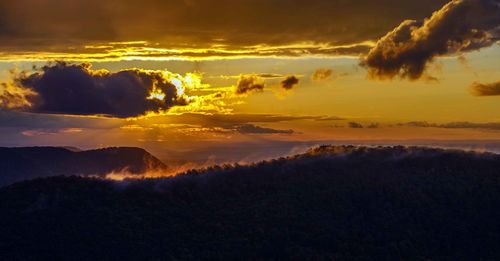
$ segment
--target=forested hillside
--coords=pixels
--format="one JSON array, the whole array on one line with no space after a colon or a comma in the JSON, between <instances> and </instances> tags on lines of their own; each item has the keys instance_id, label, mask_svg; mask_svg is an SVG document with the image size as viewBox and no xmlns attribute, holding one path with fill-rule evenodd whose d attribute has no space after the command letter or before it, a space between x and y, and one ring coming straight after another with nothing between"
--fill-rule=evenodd
<instances>
[{"instance_id":1,"label":"forested hillside","mask_svg":"<svg viewBox=\"0 0 500 261\"><path fill-rule=\"evenodd\" d=\"M500 258L500 156L491 154L419 148L391 147L372 148L341 146L337 147L323 146L301 155L245 166L222 166L189 172L172 178L121 181L123 182L75 177L54 177L18 183L0 189L0 259L5 260L229 260L341 260L345 259L434 260L494 260Z\"/></svg>"}]
</instances>

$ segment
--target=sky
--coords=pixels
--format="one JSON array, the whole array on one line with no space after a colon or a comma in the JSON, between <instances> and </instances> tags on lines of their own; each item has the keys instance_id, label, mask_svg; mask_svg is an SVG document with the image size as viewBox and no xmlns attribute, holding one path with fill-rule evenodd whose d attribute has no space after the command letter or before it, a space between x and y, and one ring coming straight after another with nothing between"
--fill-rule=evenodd
<instances>
[{"instance_id":1,"label":"sky","mask_svg":"<svg viewBox=\"0 0 500 261\"><path fill-rule=\"evenodd\" d=\"M168 163L205 165L227 162L249 162L297 153L317 144L407 144L460 147L500 152L500 0L168 0L119 1L109 0L1 0L0 8L0 146L66 146L88 149L112 146L141 146Z\"/></svg>"}]
</instances>

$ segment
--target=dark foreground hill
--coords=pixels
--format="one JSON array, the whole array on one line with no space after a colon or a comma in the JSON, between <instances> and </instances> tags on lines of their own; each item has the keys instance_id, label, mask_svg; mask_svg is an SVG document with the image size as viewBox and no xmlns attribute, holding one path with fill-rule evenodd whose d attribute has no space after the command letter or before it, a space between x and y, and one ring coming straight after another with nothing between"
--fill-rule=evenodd
<instances>
[{"instance_id":1,"label":"dark foreground hill","mask_svg":"<svg viewBox=\"0 0 500 261\"><path fill-rule=\"evenodd\" d=\"M498 260L500 256L500 159L498 155L404 147L382 148L321 147L302 155L265 162L250 166L218 167L188 173L174 178L119 182L73 177L55 177L19 183L0 189L0 260L333 260L358 259L377 260Z\"/></svg>"},{"instance_id":2,"label":"dark foreground hill","mask_svg":"<svg viewBox=\"0 0 500 261\"><path fill-rule=\"evenodd\" d=\"M79 151L74 148L52 147L37 147L3 148L0 147L0 186L32 178L65 175L94 175L99 176L104 175L113 171L119 171L126 169L131 173L143 173L149 169L166 168L163 163L143 149L130 147L106 148L93 150Z\"/></svg>"}]
</instances>

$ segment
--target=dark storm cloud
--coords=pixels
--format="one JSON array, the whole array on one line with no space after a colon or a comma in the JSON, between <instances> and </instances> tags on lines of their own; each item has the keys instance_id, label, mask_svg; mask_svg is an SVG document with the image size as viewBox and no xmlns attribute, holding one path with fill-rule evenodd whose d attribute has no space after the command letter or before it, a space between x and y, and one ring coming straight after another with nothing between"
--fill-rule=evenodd
<instances>
[{"instance_id":1,"label":"dark storm cloud","mask_svg":"<svg viewBox=\"0 0 500 261\"><path fill-rule=\"evenodd\" d=\"M0 51L15 52L43 51L74 52L75 47L115 41L129 41L144 40L153 43L159 43L159 47L177 47L210 46L214 44L223 44L235 48L262 44L272 46L303 42L329 43L333 46L346 45L377 39L405 19L421 19L444 4L448 0L340 0L336 1L314 0L200 0L192 1L170 0L125 0L121 1L101 0L73 1L49 0L44 1L32 0L2 0L0 4ZM350 47L341 47L329 51L340 53L366 51L365 47L360 46L357 51ZM292 50L291 54L300 55L300 50ZM289 15L300 13L300 19L295 15ZM314 53L322 50L310 50Z\"/></svg>"},{"instance_id":2,"label":"dark storm cloud","mask_svg":"<svg viewBox=\"0 0 500 261\"><path fill-rule=\"evenodd\" d=\"M29 105L18 108L11 108L30 112L39 113L81 115L103 115L121 118L140 116L150 111L155 112L164 111L176 105L186 105L186 99L178 96L176 87L164 77L163 73L156 71L145 71L137 69L124 70L116 73L112 73L105 71L92 71L88 64L74 65L63 63L57 63L45 66L40 70L33 73L20 73L14 81L15 89L30 93L24 97ZM154 91L164 93L164 99L151 99L150 94ZM10 98L2 95L2 100Z\"/></svg>"},{"instance_id":3,"label":"dark storm cloud","mask_svg":"<svg viewBox=\"0 0 500 261\"><path fill-rule=\"evenodd\" d=\"M500 24L500 0L453 0L425 20L406 20L378 41L376 45L362 60L361 64L368 69L369 77L383 79L390 79L397 76L413 80L419 79L425 72L427 66L436 56L452 54L475 50L492 45L499 40L498 28Z\"/></svg>"},{"instance_id":4,"label":"dark storm cloud","mask_svg":"<svg viewBox=\"0 0 500 261\"><path fill-rule=\"evenodd\" d=\"M261 92L264 90L265 84L262 78L257 75L240 75L240 77L237 83L235 92L237 95L241 95L246 94L252 92Z\"/></svg>"},{"instance_id":5,"label":"dark storm cloud","mask_svg":"<svg viewBox=\"0 0 500 261\"><path fill-rule=\"evenodd\" d=\"M244 124L236 127L236 129L239 133L246 134L292 134L295 132L291 129L287 130L281 130L263 127L251 124Z\"/></svg>"},{"instance_id":6,"label":"dark storm cloud","mask_svg":"<svg viewBox=\"0 0 500 261\"><path fill-rule=\"evenodd\" d=\"M291 75L293 76L288 76L283 80L281 82L281 87L286 90L290 90L294 88L294 86L298 85L299 81L299 79L295 76Z\"/></svg>"},{"instance_id":7,"label":"dark storm cloud","mask_svg":"<svg viewBox=\"0 0 500 261\"><path fill-rule=\"evenodd\" d=\"M471 93L476 96L500 96L500 80L496 82L488 83L484 83L474 82L471 86Z\"/></svg>"}]
</instances>

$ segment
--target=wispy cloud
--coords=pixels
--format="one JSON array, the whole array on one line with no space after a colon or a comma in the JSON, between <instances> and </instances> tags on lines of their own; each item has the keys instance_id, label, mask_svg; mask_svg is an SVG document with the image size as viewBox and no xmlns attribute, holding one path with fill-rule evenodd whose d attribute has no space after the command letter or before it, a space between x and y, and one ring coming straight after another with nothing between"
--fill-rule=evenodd
<instances>
[{"instance_id":1,"label":"wispy cloud","mask_svg":"<svg viewBox=\"0 0 500 261\"><path fill-rule=\"evenodd\" d=\"M399 123L398 125L401 126L420 127L427 128L425 127L437 128L458 129L462 128L463 129L483 129L496 130L500 130L500 122L475 123L473 122L460 122L438 123L431 123L424 121L416 121L414 122Z\"/></svg>"},{"instance_id":2,"label":"wispy cloud","mask_svg":"<svg viewBox=\"0 0 500 261\"><path fill-rule=\"evenodd\" d=\"M21 134L24 136L30 137L47 135L64 134L72 134L79 133L83 131L83 129L79 128L63 128L61 129L34 129L22 131Z\"/></svg>"},{"instance_id":3,"label":"wispy cloud","mask_svg":"<svg viewBox=\"0 0 500 261\"><path fill-rule=\"evenodd\" d=\"M333 76L333 70L331 69L321 68L323 69L318 69L312 74L311 79L315 81L321 81L331 79Z\"/></svg>"},{"instance_id":4,"label":"wispy cloud","mask_svg":"<svg viewBox=\"0 0 500 261\"><path fill-rule=\"evenodd\" d=\"M291 134L295 132L291 129L285 130L281 130L264 127L259 126L251 124L244 124L236 127L236 130L241 133L246 134Z\"/></svg>"},{"instance_id":5,"label":"wispy cloud","mask_svg":"<svg viewBox=\"0 0 500 261\"><path fill-rule=\"evenodd\" d=\"M500 96L500 81L496 81L498 82L485 83L475 82L471 85L470 90L472 95L477 96Z\"/></svg>"}]
</instances>

